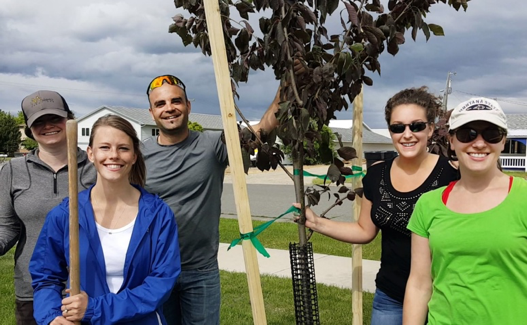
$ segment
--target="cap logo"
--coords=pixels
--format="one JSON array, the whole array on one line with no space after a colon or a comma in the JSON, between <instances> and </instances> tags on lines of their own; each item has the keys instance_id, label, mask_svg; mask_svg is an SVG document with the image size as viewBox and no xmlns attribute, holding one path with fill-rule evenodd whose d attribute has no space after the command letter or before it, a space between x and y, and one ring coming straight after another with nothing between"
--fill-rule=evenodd
<instances>
[{"instance_id":1,"label":"cap logo","mask_svg":"<svg viewBox=\"0 0 527 325\"><path fill-rule=\"evenodd\" d=\"M460 108L459 112L466 111L471 111L492 110L498 110L493 104L486 100L480 99L474 99L476 100L471 100L466 103Z\"/></svg>"},{"instance_id":2,"label":"cap logo","mask_svg":"<svg viewBox=\"0 0 527 325\"><path fill-rule=\"evenodd\" d=\"M33 98L32 97L31 102L32 106L35 106L41 104L43 102L47 102L54 103L54 100L51 98L43 99L39 96L37 96Z\"/></svg>"}]
</instances>

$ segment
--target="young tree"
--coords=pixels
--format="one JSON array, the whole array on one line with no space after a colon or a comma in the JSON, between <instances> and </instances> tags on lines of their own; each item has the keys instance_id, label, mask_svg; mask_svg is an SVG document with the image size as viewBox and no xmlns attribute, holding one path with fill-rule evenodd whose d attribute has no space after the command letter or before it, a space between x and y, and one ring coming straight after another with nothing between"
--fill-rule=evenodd
<instances>
[{"instance_id":1,"label":"young tree","mask_svg":"<svg viewBox=\"0 0 527 325\"><path fill-rule=\"evenodd\" d=\"M233 93L237 96L236 83L248 81L249 70L272 68L277 79L281 80L281 104L277 116L279 123L277 134L285 145L291 145L292 151L296 197L304 210L306 195L310 204L316 204L321 192L329 190L325 186L319 191L312 190L304 192L303 176L304 146L312 148L318 136L317 132L333 118L336 112L346 108L362 90L363 83L371 87L373 82L368 73L380 73L379 55L385 51L393 55L398 53L400 45L405 44L405 33L409 30L414 41L420 29L428 40L431 35L444 35L441 26L423 21L432 6L442 1L457 10L467 8L467 0L387 0L387 11L380 0L301 0L297 1L265 0L240 1L220 0L220 5L227 59L230 65ZM168 31L177 33L185 44L200 47L204 55L211 55L211 51L203 0L175 0L175 5L188 11L192 16L176 15ZM242 134L241 138L243 146L250 151L258 147L257 167L262 170L277 167L283 154L273 146L273 135L264 135L253 144L250 136ZM343 182L344 176L354 172L349 167L345 167L340 159L336 158L328 171L328 177L338 185ZM327 19L335 12L343 30L337 32L329 31L326 25ZM305 246L307 241L302 210L299 225L299 237L300 247ZM357 157L353 148L339 148L339 155L346 161ZM249 21L249 15L259 12L259 31L258 35ZM296 74L294 70L295 59L304 65L304 73ZM310 305L309 293L303 292L300 305ZM345 197L353 200L357 191L349 190ZM304 323L310 324L319 322L314 318ZM232 16L241 17L241 21L235 21ZM309 308L305 314L314 314ZM230 14L235 9L238 15ZM267 140L271 144L263 144Z\"/></svg>"},{"instance_id":2,"label":"young tree","mask_svg":"<svg viewBox=\"0 0 527 325\"><path fill-rule=\"evenodd\" d=\"M34 140L30 138L25 138L21 143L21 144L24 148L28 150L32 150L38 147L38 143Z\"/></svg>"},{"instance_id":3,"label":"young tree","mask_svg":"<svg viewBox=\"0 0 527 325\"><path fill-rule=\"evenodd\" d=\"M236 83L248 81L249 70L272 68L277 79L281 80L281 97L283 101L277 114L280 124L277 132L283 143L293 147L293 160L303 161L305 142L311 148L317 137L316 131L335 117L335 112L347 108L361 90L364 84L371 86L373 82L368 73L380 73L379 55L385 51L393 55L398 53L400 45L405 44L405 32L410 30L412 39L416 39L418 31L422 31L427 41L432 34L444 35L442 26L424 21L432 5L439 3L447 4L457 10L467 8L467 0L387 0L387 11L380 0L328 0L318 1L306 0L294 1L264 0L242 1L221 0L220 5L227 56L231 71L233 93L237 96ZM205 55L211 54L204 9L203 0L175 0L175 5L188 11L192 15L187 18L180 14L173 17L174 22L168 32L178 33L185 45L191 44L200 48ZM274 137L263 135L264 140L268 140L271 144L265 147L259 142L251 144L251 139L241 136L249 152L258 147L259 156L264 161L258 161L257 166L262 170L275 168L283 155L272 146ZM336 12L343 30L330 33L326 26L327 19ZM249 15L260 12L258 37L249 21ZM296 75L293 68L295 60L301 61L305 68L303 73ZM236 22L231 14L234 9L243 20Z\"/></svg>"},{"instance_id":4,"label":"young tree","mask_svg":"<svg viewBox=\"0 0 527 325\"><path fill-rule=\"evenodd\" d=\"M15 118L18 125L23 124L25 124L25 121L24 116L22 111L19 111L17 114L17 116Z\"/></svg>"},{"instance_id":5,"label":"young tree","mask_svg":"<svg viewBox=\"0 0 527 325\"><path fill-rule=\"evenodd\" d=\"M10 156L14 156L14 152L18 151L19 145L21 141L21 136L17 122L15 117L14 117L9 113L4 112L0 110L0 152L6 153Z\"/></svg>"}]
</instances>

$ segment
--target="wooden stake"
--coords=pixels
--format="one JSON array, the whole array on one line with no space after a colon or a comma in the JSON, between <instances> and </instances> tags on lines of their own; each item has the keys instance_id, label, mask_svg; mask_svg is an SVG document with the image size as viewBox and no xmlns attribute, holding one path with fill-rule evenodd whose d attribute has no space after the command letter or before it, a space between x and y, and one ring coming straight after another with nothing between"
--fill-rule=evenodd
<instances>
[{"instance_id":1,"label":"wooden stake","mask_svg":"<svg viewBox=\"0 0 527 325\"><path fill-rule=\"evenodd\" d=\"M352 303L353 325L363 325L362 291L362 245L354 244L352 247ZM362 89L360 93L355 99L353 105L353 126L352 130L353 134L353 140L352 145L355 149L357 153L359 165L362 169L363 163L363 149L362 145L363 139L363 93ZM353 206L353 214L355 222L357 222L359 218L361 209L361 198L356 196ZM362 187L362 182L360 177L353 177L353 188Z\"/></svg>"},{"instance_id":2,"label":"wooden stake","mask_svg":"<svg viewBox=\"0 0 527 325\"><path fill-rule=\"evenodd\" d=\"M69 262L70 296L72 296L80 293L80 269L79 246L79 233L78 210L78 176L77 153L78 130L77 125L77 121L73 120L68 120L66 123L68 160L69 203L69 244L70 248L69 255ZM80 322L75 322L75 324L80 324Z\"/></svg>"},{"instance_id":3,"label":"wooden stake","mask_svg":"<svg viewBox=\"0 0 527 325\"><path fill-rule=\"evenodd\" d=\"M253 231L249 202L243 165L237 123L231 86L230 74L227 61L223 30L220 14L219 4L217 0L205 0L204 5L214 67L217 87L224 128L230 167L233 178L233 188L237 211L240 233L249 233ZM266 324L266 318L258 262L255 249L250 241L243 240L242 245L248 282L251 305L254 324Z\"/></svg>"}]
</instances>

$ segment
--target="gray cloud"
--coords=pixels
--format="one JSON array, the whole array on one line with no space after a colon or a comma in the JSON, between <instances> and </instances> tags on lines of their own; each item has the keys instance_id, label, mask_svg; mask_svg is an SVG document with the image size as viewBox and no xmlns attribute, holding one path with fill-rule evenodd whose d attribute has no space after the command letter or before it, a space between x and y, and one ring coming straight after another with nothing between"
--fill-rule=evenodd
<instances>
[{"instance_id":1,"label":"gray cloud","mask_svg":"<svg viewBox=\"0 0 527 325\"><path fill-rule=\"evenodd\" d=\"M0 109L15 112L20 109L20 102L24 96L39 89L52 89L62 93L76 113L81 116L104 104L147 108L145 88L154 76L168 73L178 75L186 84L194 112L219 114L218 101L212 59L201 54L200 50L192 46L184 47L178 35L168 33L171 17L178 13L188 14L176 9L172 1L161 0L141 1L137 0L110 2L98 0L80 2L61 0L35 1L5 0L0 9L0 99ZM421 33L415 43L407 32L406 41L395 58L385 52L381 58L382 76L372 75L374 86L365 88L365 120L371 127L380 128L385 126L383 108L388 98L403 88L427 85L437 95L444 88L448 71L456 71L457 75L453 77L453 92L448 99L450 107L477 94L497 98L508 113L525 111L527 100L527 37L523 32L527 27L521 11L509 9L522 4L521 0L509 0L506 7L489 0L470 1L467 12L458 12L443 4L434 5L425 21L443 26L446 37L433 37L427 43ZM248 118L257 119L269 105L279 85L270 69L264 72L251 72L248 84L240 84L239 91L241 98L238 103ZM352 110L336 114L339 119L352 119ZM338 16L329 24L339 29ZM255 28L259 23L250 21Z\"/></svg>"}]
</instances>

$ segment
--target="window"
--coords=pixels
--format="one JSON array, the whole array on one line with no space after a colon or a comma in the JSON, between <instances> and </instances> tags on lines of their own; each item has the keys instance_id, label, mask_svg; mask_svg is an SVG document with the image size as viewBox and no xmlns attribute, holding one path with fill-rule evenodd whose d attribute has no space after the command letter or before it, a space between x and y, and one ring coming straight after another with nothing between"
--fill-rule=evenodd
<instances>
[{"instance_id":1,"label":"window","mask_svg":"<svg viewBox=\"0 0 527 325\"><path fill-rule=\"evenodd\" d=\"M525 156L526 152L526 145L523 143L524 139L507 139L502 154L513 155L520 155Z\"/></svg>"},{"instance_id":2,"label":"window","mask_svg":"<svg viewBox=\"0 0 527 325\"><path fill-rule=\"evenodd\" d=\"M82 136L88 136L90 135L89 131L90 133L90 129L88 128L82 128L81 131Z\"/></svg>"},{"instance_id":3,"label":"window","mask_svg":"<svg viewBox=\"0 0 527 325\"><path fill-rule=\"evenodd\" d=\"M159 134L159 129L154 128L153 130L152 128L152 136L158 136Z\"/></svg>"}]
</instances>

